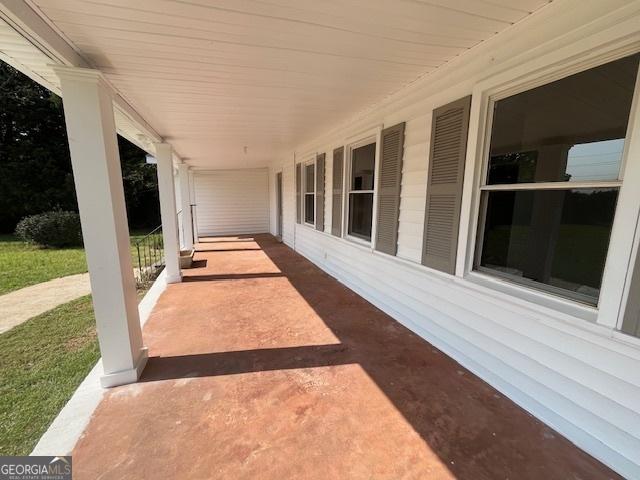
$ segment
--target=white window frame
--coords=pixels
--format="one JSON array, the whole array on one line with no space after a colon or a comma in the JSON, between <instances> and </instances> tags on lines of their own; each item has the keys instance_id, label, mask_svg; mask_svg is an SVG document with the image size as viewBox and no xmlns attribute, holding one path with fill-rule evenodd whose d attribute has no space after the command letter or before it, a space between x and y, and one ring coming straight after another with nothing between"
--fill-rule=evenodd
<instances>
[{"instance_id":1,"label":"white window frame","mask_svg":"<svg viewBox=\"0 0 640 480\"><path fill-rule=\"evenodd\" d=\"M377 197L379 174L379 158L380 136L381 129L378 129L376 132L357 141L349 143L345 146L343 191L343 238L360 245L372 248L377 226ZM373 193L371 239L367 241L366 239L349 234L350 193ZM374 186L373 190L351 190L352 160L353 160L352 153L356 149L370 144L375 144L374 171Z\"/></svg>"},{"instance_id":2,"label":"white window frame","mask_svg":"<svg viewBox=\"0 0 640 480\"><path fill-rule=\"evenodd\" d=\"M538 61L523 66L517 71L505 71L478 83L473 90L467 155L466 159L456 271L456 276L509 295L610 328L620 328L622 320L622 303L628 269L632 267L630 259L634 238L635 222L640 211L640 195L636 186L640 184L640 161L633 163L627 159L640 157L640 134L634 126L640 124L640 77L637 78L628 124L619 179L612 182L570 182L572 187L597 185L599 187L614 186L619 188L618 199L599 297L598 306L591 306L476 271L474 267L480 220L481 192L488 190L511 189L512 186L486 186L493 106L496 101L639 52L637 44L622 41L618 44L584 51L581 56L567 57L566 52L556 51L546 55ZM551 188L567 188L566 182L550 182L544 186ZM540 64L549 66L539 69Z\"/></svg>"},{"instance_id":3,"label":"white window frame","mask_svg":"<svg viewBox=\"0 0 640 480\"><path fill-rule=\"evenodd\" d=\"M317 171L316 158L312 157L314 158L302 164L303 171L302 178L302 217L302 224L311 227L315 228L315 222L317 210L316 199L316 179ZM314 207L313 220L311 223L306 220L306 198L308 194L313 196ZM313 192L306 192L307 180L307 166L313 165L314 178L313 185Z\"/></svg>"}]
</instances>

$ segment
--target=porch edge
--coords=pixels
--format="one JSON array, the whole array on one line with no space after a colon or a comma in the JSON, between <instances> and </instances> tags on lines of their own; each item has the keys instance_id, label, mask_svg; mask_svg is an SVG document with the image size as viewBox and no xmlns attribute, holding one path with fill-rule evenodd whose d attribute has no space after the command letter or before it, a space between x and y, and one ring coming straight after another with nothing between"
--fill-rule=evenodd
<instances>
[{"instance_id":1,"label":"porch edge","mask_svg":"<svg viewBox=\"0 0 640 480\"><path fill-rule=\"evenodd\" d=\"M50 455L55 456L70 455L77 442L81 437L95 410L101 401L107 389L100 384L103 376L102 360L100 358L96 364L82 382L39 440L30 455ZM157 278L138 306L141 326L144 326L160 296L167 286L166 275L164 269Z\"/></svg>"}]
</instances>

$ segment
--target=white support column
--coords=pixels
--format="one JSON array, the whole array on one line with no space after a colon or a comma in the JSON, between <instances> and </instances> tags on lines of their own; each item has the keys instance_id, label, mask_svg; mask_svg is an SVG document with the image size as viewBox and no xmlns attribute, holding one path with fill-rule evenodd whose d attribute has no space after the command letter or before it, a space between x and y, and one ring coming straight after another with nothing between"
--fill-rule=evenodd
<instances>
[{"instance_id":1,"label":"white support column","mask_svg":"<svg viewBox=\"0 0 640 480\"><path fill-rule=\"evenodd\" d=\"M85 249L89 271L94 309L104 372L100 382L106 387L136 382L147 361L147 350L143 345L129 242L129 235L113 108L113 100L109 88L98 71L72 67L56 67L55 70L61 81L65 117Z\"/></svg>"},{"instance_id":2,"label":"white support column","mask_svg":"<svg viewBox=\"0 0 640 480\"><path fill-rule=\"evenodd\" d=\"M179 264L180 247L179 242L177 216L174 184L172 150L171 144L163 143L155 143L156 152L158 183L163 236L164 242L165 266L167 283L176 283L181 282L182 277Z\"/></svg>"},{"instance_id":3,"label":"white support column","mask_svg":"<svg viewBox=\"0 0 640 480\"><path fill-rule=\"evenodd\" d=\"M183 163L178 165L178 170L180 190L182 217L183 240L185 250L189 250L193 248L193 234L191 208L191 200L189 180L189 166Z\"/></svg>"}]
</instances>

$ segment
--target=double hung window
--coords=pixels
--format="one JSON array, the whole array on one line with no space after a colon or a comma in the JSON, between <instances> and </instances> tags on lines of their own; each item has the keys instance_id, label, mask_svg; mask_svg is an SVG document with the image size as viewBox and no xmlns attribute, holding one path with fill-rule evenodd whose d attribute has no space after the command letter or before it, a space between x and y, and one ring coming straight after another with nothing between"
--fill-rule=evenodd
<instances>
[{"instance_id":1,"label":"double hung window","mask_svg":"<svg viewBox=\"0 0 640 480\"><path fill-rule=\"evenodd\" d=\"M313 225L315 221L315 163L309 163L304 166L304 219L305 223Z\"/></svg>"},{"instance_id":2,"label":"double hung window","mask_svg":"<svg viewBox=\"0 0 640 480\"><path fill-rule=\"evenodd\" d=\"M476 270L591 305L597 305L622 176L623 155L640 54L636 54L497 101L493 103L491 134L487 165L481 187L481 204L475 263Z\"/></svg>"},{"instance_id":3,"label":"double hung window","mask_svg":"<svg viewBox=\"0 0 640 480\"><path fill-rule=\"evenodd\" d=\"M375 163L376 143L369 143L352 149L349 167L350 176L348 187L348 219L347 234L370 243L372 231Z\"/></svg>"}]
</instances>

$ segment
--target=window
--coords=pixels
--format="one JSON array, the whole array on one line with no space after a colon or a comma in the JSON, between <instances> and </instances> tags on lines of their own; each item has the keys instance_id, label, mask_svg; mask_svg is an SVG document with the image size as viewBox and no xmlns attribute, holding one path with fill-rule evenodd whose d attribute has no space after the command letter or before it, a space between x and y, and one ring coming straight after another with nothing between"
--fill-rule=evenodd
<instances>
[{"instance_id":1,"label":"window","mask_svg":"<svg viewBox=\"0 0 640 480\"><path fill-rule=\"evenodd\" d=\"M348 197L348 229L347 231L349 235L367 241L371 241L373 209L375 158L376 143L372 143L351 149L350 170L350 179Z\"/></svg>"},{"instance_id":2,"label":"window","mask_svg":"<svg viewBox=\"0 0 640 480\"><path fill-rule=\"evenodd\" d=\"M490 144L486 176L481 187L481 205L475 264L477 270L567 298L591 305L597 305L620 184L624 145L640 55L636 54L494 102Z\"/></svg>"},{"instance_id":3,"label":"window","mask_svg":"<svg viewBox=\"0 0 640 480\"><path fill-rule=\"evenodd\" d=\"M305 223L313 225L315 220L315 163L310 163L305 165L304 186L304 217Z\"/></svg>"}]
</instances>

